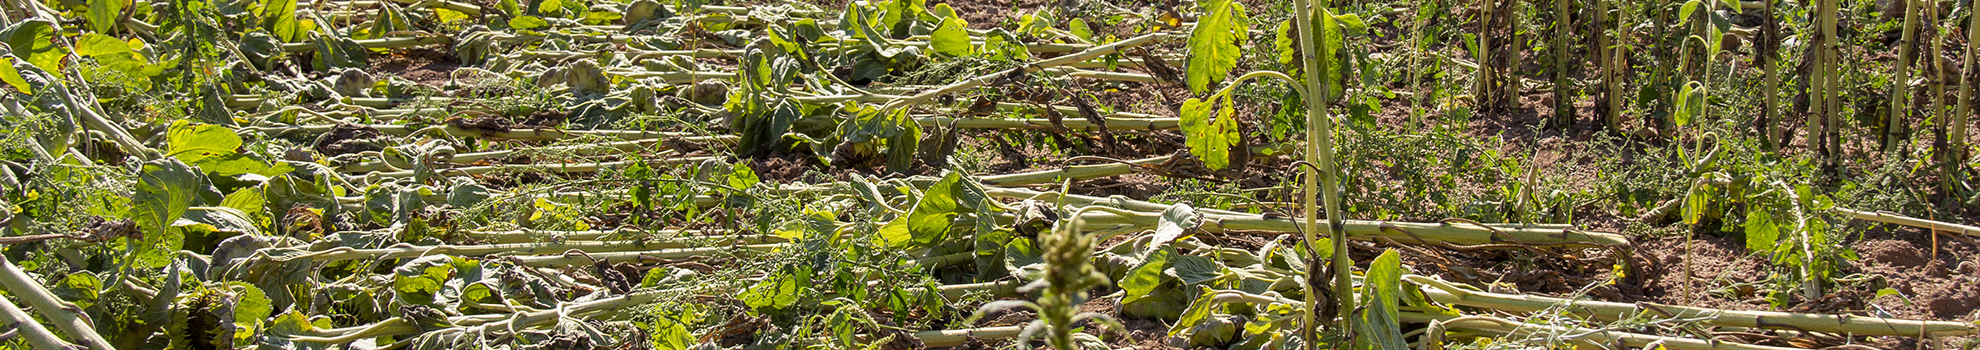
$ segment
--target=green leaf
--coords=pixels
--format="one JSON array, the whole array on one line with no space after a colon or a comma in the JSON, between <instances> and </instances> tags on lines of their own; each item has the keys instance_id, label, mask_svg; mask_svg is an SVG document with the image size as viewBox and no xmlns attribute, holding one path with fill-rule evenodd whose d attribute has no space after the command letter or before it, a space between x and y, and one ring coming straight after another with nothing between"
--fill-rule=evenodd
<instances>
[{"instance_id":1,"label":"green leaf","mask_svg":"<svg viewBox=\"0 0 1980 350\"><path fill-rule=\"evenodd\" d=\"M275 37L285 42L298 42L303 38L299 23L296 18L298 14L296 0L265 0L257 14L261 19L261 27L273 33Z\"/></svg>"},{"instance_id":2,"label":"green leaf","mask_svg":"<svg viewBox=\"0 0 1980 350\"><path fill-rule=\"evenodd\" d=\"M1225 267L1211 259L1195 255L1179 255L1173 259L1170 272L1177 277L1186 285L1196 285L1216 280L1223 276Z\"/></svg>"},{"instance_id":3,"label":"green leaf","mask_svg":"<svg viewBox=\"0 0 1980 350\"><path fill-rule=\"evenodd\" d=\"M1201 289L1198 296L1188 307L1167 334L1171 337L1177 336L1202 322L1210 316L1215 303L1214 298L1217 293L1208 286L1197 286Z\"/></svg>"},{"instance_id":4,"label":"green leaf","mask_svg":"<svg viewBox=\"0 0 1980 350\"><path fill-rule=\"evenodd\" d=\"M1222 103L1191 98L1183 103L1180 113L1180 126L1185 135L1186 145L1192 154L1212 170L1220 170L1229 166L1231 148L1240 142L1235 112L1228 95L1211 96L1212 99L1223 98ZM1213 107L1220 107L1215 109L1213 118Z\"/></svg>"},{"instance_id":5,"label":"green leaf","mask_svg":"<svg viewBox=\"0 0 1980 350\"><path fill-rule=\"evenodd\" d=\"M78 272L60 276L61 280L57 282L50 291L65 301L73 303L82 308L87 309L96 303L99 297L99 291L103 290L101 279L92 273L84 272Z\"/></svg>"},{"instance_id":6,"label":"green leaf","mask_svg":"<svg viewBox=\"0 0 1980 350\"><path fill-rule=\"evenodd\" d=\"M1165 246L1155 250L1149 254L1142 264L1132 270L1117 283L1124 291L1124 297L1120 303L1124 305L1132 303L1148 296L1156 290L1161 284L1164 271L1169 268L1170 258L1176 255L1173 249Z\"/></svg>"},{"instance_id":7,"label":"green leaf","mask_svg":"<svg viewBox=\"0 0 1980 350\"><path fill-rule=\"evenodd\" d=\"M731 187L738 189L747 189L756 185L762 181L746 162L738 162L733 165L732 171L727 180L727 184Z\"/></svg>"},{"instance_id":8,"label":"green leaf","mask_svg":"<svg viewBox=\"0 0 1980 350\"><path fill-rule=\"evenodd\" d=\"M530 30L548 27L549 23L545 20L534 16L519 16L509 20L508 24L511 29L520 30Z\"/></svg>"},{"instance_id":9,"label":"green leaf","mask_svg":"<svg viewBox=\"0 0 1980 350\"><path fill-rule=\"evenodd\" d=\"M172 242L167 234L172 223L185 214L188 209L200 201L199 192L210 186L204 177L197 170L176 159L166 158L149 162L143 165L132 201L133 205L130 209L130 216L137 219L140 229L145 230L144 240L138 248L142 252L163 249L168 252L178 250L177 242Z\"/></svg>"},{"instance_id":10,"label":"green leaf","mask_svg":"<svg viewBox=\"0 0 1980 350\"><path fill-rule=\"evenodd\" d=\"M1677 26L1682 26L1689 22L1692 16L1703 4L1703 0L1690 0L1683 4L1680 9Z\"/></svg>"},{"instance_id":11,"label":"green leaf","mask_svg":"<svg viewBox=\"0 0 1980 350\"><path fill-rule=\"evenodd\" d=\"M23 94L32 94L31 88L18 70L14 67L15 61L14 56L4 54L4 52L0 52L0 82L4 82L15 90Z\"/></svg>"},{"instance_id":12,"label":"green leaf","mask_svg":"<svg viewBox=\"0 0 1980 350\"><path fill-rule=\"evenodd\" d=\"M1212 84L1222 80L1235 65L1242 55L1239 45L1248 42L1248 19L1244 5L1232 0L1197 0L1204 12L1187 41L1189 56L1186 76L1187 84L1192 92L1200 94L1208 92Z\"/></svg>"},{"instance_id":13,"label":"green leaf","mask_svg":"<svg viewBox=\"0 0 1980 350\"><path fill-rule=\"evenodd\" d=\"M991 59L1013 61L1021 61L1030 59L1028 49L1016 35L1005 29L999 28L986 33L983 47L984 51Z\"/></svg>"},{"instance_id":14,"label":"green leaf","mask_svg":"<svg viewBox=\"0 0 1980 350\"><path fill-rule=\"evenodd\" d=\"M1746 247L1752 252L1772 251L1778 240L1778 227L1773 221L1770 214L1765 210L1751 210L1746 219L1744 229L1746 241Z\"/></svg>"},{"instance_id":15,"label":"green leaf","mask_svg":"<svg viewBox=\"0 0 1980 350\"><path fill-rule=\"evenodd\" d=\"M1081 18L1073 18L1068 24L1068 30L1075 36L1079 38L1090 42L1094 40L1093 33L1088 24Z\"/></svg>"},{"instance_id":16,"label":"green leaf","mask_svg":"<svg viewBox=\"0 0 1980 350\"><path fill-rule=\"evenodd\" d=\"M1393 249L1388 249L1371 263L1366 275L1361 300L1368 304L1363 306L1365 311L1357 314L1359 320L1354 341L1356 348L1372 350L1408 350L1407 344L1400 328L1399 318L1398 301L1402 296L1400 288L1400 278L1403 273L1397 251Z\"/></svg>"},{"instance_id":17,"label":"green leaf","mask_svg":"<svg viewBox=\"0 0 1980 350\"><path fill-rule=\"evenodd\" d=\"M880 243L885 246L891 248L904 248L913 244L915 240L909 226L910 218L907 216L903 216L890 221L884 225L876 232L876 236L880 239Z\"/></svg>"},{"instance_id":18,"label":"green leaf","mask_svg":"<svg viewBox=\"0 0 1980 350\"><path fill-rule=\"evenodd\" d=\"M686 322L677 319L678 315L666 314L657 318L647 327L652 339L652 348L658 350L687 350L697 343L696 339L686 326Z\"/></svg>"},{"instance_id":19,"label":"green leaf","mask_svg":"<svg viewBox=\"0 0 1980 350\"><path fill-rule=\"evenodd\" d=\"M261 289L244 282L232 281L227 282L227 286L237 291L233 313L235 323L248 326L258 326L272 315L272 304Z\"/></svg>"},{"instance_id":20,"label":"green leaf","mask_svg":"<svg viewBox=\"0 0 1980 350\"><path fill-rule=\"evenodd\" d=\"M228 207L190 207L185 212L182 217L174 221L172 227L198 227L209 231L256 235L261 235L261 232L250 215L241 210Z\"/></svg>"},{"instance_id":21,"label":"green leaf","mask_svg":"<svg viewBox=\"0 0 1980 350\"><path fill-rule=\"evenodd\" d=\"M173 123L167 133L167 156L177 156L200 152L205 152L223 154L233 154L243 143L242 139L229 128L217 125L195 124L185 120L180 120Z\"/></svg>"},{"instance_id":22,"label":"green leaf","mask_svg":"<svg viewBox=\"0 0 1980 350\"><path fill-rule=\"evenodd\" d=\"M931 186L922 196L908 218L908 224L913 243L924 246L943 241L955 220L965 208L961 203L966 203L965 187L960 172L949 172L938 182Z\"/></svg>"},{"instance_id":23,"label":"green leaf","mask_svg":"<svg viewBox=\"0 0 1980 350\"><path fill-rule=\"evenodd\" d=\"M1360 36L1365 34L1368 28L1367 24L1356 14L1349 13L1331 16L1331 19L1339 26L1338 30L1347 35Z\"/></svg>"},{"instance_id":24,"label":"green leaf","mask_svg":"<svg viewBox=\"0 0 1980 350\"><path fill-rule=\"evenodd\" d=\"M32 19L17 23L0 31L0 42L4 42L12 51L14 55L47 72L60 72L62 58L68 54L63 48L55 44L56 30L55 26L49 22L37 19Z\"/></svg>"},{"instance_id":25,"label":"green leaf","mask_svg":"<svg viewBox=\"0 0 1980 350\"><path fill-rule=\"evenodd\" d=\"M938 27L931 35L931 46L938 53L951 56L967 56L972 54L973 50L968 33L965 29L966 22L959 18L945 18L940 23Z\"/></svg>"},{"instance_id":26,"label":"green leaf","mask_svg":"<svg viewBox=\"0 0 1980 350\"><path fill-rule=\"evenodd\" d=\"M1347 64L1340 53L1345 47L1346 27L1340 16L1336 16L1326 9L1318 9L1317 19L1321 22L1312 27L1320 28L1320 35L1314 38L1319 41L1316 45L1321 68L1315 75L1322 77L1324 83L1327 87L1324 92L1325 96L1315 96L1331 103L1345 94L1345 78L1348 71ZM1354 17L1354 21L1359 22L1358 17Z\"/></svg>"},{"instance_id":27,"label":"green leaf","mask_svg":"<svg viewBox=\"0 0 1980 350\"><path fill-rule=\"evenodd\" d=\"M88 0L89 9L86 14L90 30L100 33L109 33L115 30L124 9L128 0Z\"/></svg>"},{"instance_id":28,"label":"green leaf","mask_svg":"<svg viewBox=\"0 0 1980 350\"><path fill-rule=\"evenodd\" d=\"M162 67L151 64L151 61L132 49L131 43L105 35L93 33L84 34L77 42L76 46L77 54L95 59L101 65L131 75L143 77L153 76L158 73L152 70L162 70Z\"/></svg>"},{"instance_id":29,"label":"green leaf","mask_svg":"<svg viewBox=\"0 0 1980 350\"><path fill-rule=\"evenodd\" d=\"M801 265L786 265L780 271L761 281L736 296L747 305L760 312L775 309L783 309L788 308L796 304L803 291L811 285L812 271L809 266Z\"/></svg>"}]
</instances>

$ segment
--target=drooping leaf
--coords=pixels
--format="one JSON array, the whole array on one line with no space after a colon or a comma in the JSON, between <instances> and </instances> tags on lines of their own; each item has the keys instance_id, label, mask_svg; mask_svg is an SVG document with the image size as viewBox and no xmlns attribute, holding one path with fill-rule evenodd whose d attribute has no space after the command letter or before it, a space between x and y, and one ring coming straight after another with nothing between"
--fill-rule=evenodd
<instances>
[{"instance_id":1,"label":"drooping leaf","mask_svg":"<svg viewBox=\"0 0 1980 350\"><path fill-rule=\"evenodd\" d=\"M92 31L99 33L110 33L114 31L117 25L128 0L88 0L87 22Z\"/></svg>"},{"instance_id":2,"label":"drooping leaf","mask_svg":"<svg viewBox=\"0 0 1980 350\"><path fill-rule=\"evenodd\" d=\"M1228 95L1211 96L1211 101L1190 98L1183 103L1180 113L1180 126L1185 135L1185 142L1191 153L1207 167L1213 170L1220 170L1229 166L1231 148L1241 142L1234 110ZM1214 99L1223 98L1222 103L1217 103Z\"/></svg>"},{"instance_id":3,"label":"drooping leaf","mask_svg":"<svg viewBox=\"0 0 1980 350\"><path fill-rule=\"evenodd\" d=\"M144 231L143 239L135 248L147 266L161 266L171 257L152 253L177 251L181 243L169 228L192 207L203 204L202 192L214 191L205 178L198 170L176 159L165 158L145 163L140 174L129 215L137 220L140 229Z\"/></svg>"},{"instance_id":4,"label":"drooping leaf","mask_svg":"<svg viewBox=\"0 0 1980 350\"><path fill-rule=\"evenodd\" d=\"M1178 203L1163 211L1154 234L1150 246L1166 245L1182 237L1187 230L1195 228L1199 222L1195 208L1185 203Z\"/></svg>"},{"instance_id":5,"label":"drooping leaf","mask_svg":"<svg viewBox=\"0 0 1980 350\"><path fill-rule=\"evenodd\" d=\"M252 332L269 319L273 312L272 303L260 288L244 282L233 281L226 283L228 287L236 291L233 312L233 322L242 328L241 332ZM248 334L237 334L236 339L245 338Z\"/></svg>"},{"instance_id":6,"label":"drooping leaf","mask_svg":"<svg viewBox=\"0 0 1980 350\"><path fill-rule=\"evenodd\" d=\"M1130 304L1151 294L1161 285L1165 270L1169 268L1171 257L1175 256L1174 249L1166 246L1154 250L1146 257L1142 264L1129 271L1118 283L1125 292L1121 304Z\"/></svg>"},{"instance_id":7,"label":"drooping leaf","mask_svg":"<svg viewBox=\"0 0 1980 350\"><path fill-rule=\"evenodd\" d=\"M1191 91L1200 94L1208 92L1211 85L1223 79L1236 64L1241 55L1240 45L1248 42L1248 18L1244 5L1232 0L1197 0L1198 5L1202 7L1204 15L1199 18L1187 41L1189 57L1186 75L1187 83Z\"/></svg>"},{"instance_id":8,"label":"drooping leaf","mask_svg":"<svg viewBox=\"0 0 1980 350\"><path fill-rule=\"evenodd\" d=\"M1400 328L1398 304L1401 297L1400 277L1403 273L1397 251L1393 249L1388 249L1371 263L1366 275L1361 300L1369 304L1360 307L1364 310L1356 315L1360 318L1354 343L1357 349L1376 350L1407 350L1408 346Z\"/></svg>"},{"instance_id":9,"label":"drooping leaf","mask_svg":"<svg viewBox=\"0 0 1980 350\"><path fill-rule=\"evenodd\" d=\"M1201 323L1211 315L1216 303L1213 300L1216 294L1214 290L1207 286L1198 286L1200 292L1197 298L1192 302L1168 332L1169 336L1173 337L1181 334L1197 324Z\"/></svg>"}]
</instances>

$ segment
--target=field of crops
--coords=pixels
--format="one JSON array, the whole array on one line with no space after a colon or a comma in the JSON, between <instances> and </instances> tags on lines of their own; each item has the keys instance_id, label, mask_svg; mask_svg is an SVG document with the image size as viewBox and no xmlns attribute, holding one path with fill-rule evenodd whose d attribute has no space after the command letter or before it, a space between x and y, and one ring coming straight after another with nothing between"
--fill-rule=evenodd
<instances>
[{"instance_id":1,"label":"field of crops","mask_svg":"<svg viewBox=\"0 0 1980 350\"><path fill-rule=\"evenodd\" d=\"M1975 349L1980 343L1979 185L1973 148L1980 23L1972 0L221 0L0 0L0 335L0 349L1230 349Z\"/></svg>"}]
</instances>

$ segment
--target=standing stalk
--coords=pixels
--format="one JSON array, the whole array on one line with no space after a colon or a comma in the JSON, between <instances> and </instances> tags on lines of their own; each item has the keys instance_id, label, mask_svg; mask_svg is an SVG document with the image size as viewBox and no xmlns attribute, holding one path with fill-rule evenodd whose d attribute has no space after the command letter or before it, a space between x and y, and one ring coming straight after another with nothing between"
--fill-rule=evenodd
<instances>
[{"instance_id":1,"label":"standing stalk","mask_svg":"<svg viewBox=\"0 0 1980 350\"><path fill-rule=\"evenodd\" d=\"M1899 55L1892 81L1891 104L1885 123L1882 149L1886 152L1896 152L1900 141L1904 136L1903 124L1909 104L1909 87L1911 62L1917 54L1914 48L1916 42L1921 2L1914 0L1905 0L1905 14L1899 47Z\"/></svg>"},{"instance_id":2,"label":"standing stalk","mask_svg":"<svg viewBox=\"0 0 1980 350\"><path fill-rule=\"evenodd\" d=\"M1781 139L1778 124L1780 119L1778 98L1779 74L1778 42L1779 38L1778 25L1776 21L1774 0L1763 0L1762 29L1756 46L1765 75L1762 93L1763 112L1759 120L1762 144L1769 151L1777 150Z\"/></svg>"},{"instance_id":3,"label":"standing stalk","mask_svg":"<svg viewBox=\"0 0 1980 350\"><path fill-rule=\"evenodd\" d=\"M1822 15L1824 36L1822 48L1825 64L1821 73L1825 75L1825 113L1824 117L1825 127L1824 142L1827 153L1827 167L1832 174L1839 165L1842 152L1840 141L1842 131L1841 114L1841 66L1839 50L1838 18L1841 4L1839 0L1826 0Z\"/></svg>"},{"instance_id":4,"label":"standing stalk","mask_svg":"<svg viewBox=\"0 0 1980 350\"><path fill-rule=\"evenodd\" d=\"M1980 51L1980 11L1969 11L1968 41L1963 62L1964 71L1961 80L1961 86L1950 132L1950 152L1948 158L1955 172L1962 167L1967 158L1967 144L1968 124L1973 113L1971 102L1976 88L1975 80L1980 77L1980 67L1976 67L1976 51Z\"/></svg>"},{"instance_id":5,"label":"standing stalk","mask_svg":"<svg viewBox=\"0 0 1980 350\"><path fill-rule=\"evenodd\" d=\"M1621 116L1622 95L1619 77L1616 73L1620 65L1618 48L1612 48L1613 44L1608 30L1615 25L1610 25L1608 5L1611 0L1595 0L1595 16L1593 22L1597 43L1594 50L1598 52L1598 64L1605 106L1599 107L1606 126L1612 132L1622 133Z\"/></svg>"},{"instance_id":6,"label":"standing stalk","mask_svg":"<svg viewBox=\"0 0 1980 350\"><path fill-rule=\"evenodd\" d=\"M1935 125L1933 129L1932 149L1934 158L1945 159L1946 139L1947 134L1944 87L1947 67L1941 59L1943 53L1942 36L1943 32L1938 29L1943 22L1937 6L1931 5L1932 1L1925 1L1926 5L1921 11L1922 15L1931 25L1922 25L1919 34L1922 40L1929 43L1923 56L1925 74L1929 77L1927 83L1929 88L1928 101L1929 108L1924 117ZM1953 189L1953 172L1952 163L1940 162L1942 171L1946 175L1940 177L1941 189Z\"/></svg>"},{"instance_id":7,"label":"standing stalk","mask_svg":"<svg viewBox=\"0 0 1980 350\"><path fill-rule=\"evenodd\" d=\"M1488 110L1493 105L1491 97L1493 94L1492 81L1496 74L1493 69L1491 42L1491 21L1496 18L1494 6L1495 0L1480 0L1477 21L1478 26L1476 59L1477 65L1474 80L1473 96L1479 111Z\"/></svg>"},{"instance_id":8,"label":"standing stalk","mask_svg":"<svg viewBox=\"0 0 1980 350\"><path fill-rule=\"evenodd\" d=\"M1571 0L1554 0L1555 20L1555 36L1553 40L1554 60L1554 79L1553 83L1555 124L1563 130L1568 130L1572 129L1574 121L1573 101L1568 94L1568 60L1573 55L1569 52L1571 45L1569 41L1572 34L1570 6Z\"/></svg>"},{"instance_id":9,"label":"standing stalk","mask_svg":"<svg viewBox=\"0 0 1980 350\"><path fill-rule=\"evenodd\" d=\"M1310 252L1318 252L1316 233L1319 229L1314 206L1316 192L1322 193L1325 213L1329 223L1328 235L1333 243L1332 255L1334 282L1334 294L1339 301L1338 318L1344 322L1349 319L1353 304L1350 270L1351 265L1347 255L1346 239L1340 233L1343 225L1338 210L1336 168L1333 157L1332 121L1323 114L1331 96L1328 96L1327 77L1322 77L1321 60L1333 58L1316 50L1313 37L1319 28L1313 28L1313 23L1325 5L1324 0L1296 0L1301 49L1307 74L1305 83L1310 96L1303 96L1307 109L1307 162L1317 164L1323 174L1316 174L1312 167L1307 167L1304 185L1305 241ZM1310 274L1306 297L1310 306L1306 310L1302 331L1307 349L1314 349L1319 339L1315 326L1317 325L1318 294L1312 287L1318 283Z\"/></svg>"}]
</instances>

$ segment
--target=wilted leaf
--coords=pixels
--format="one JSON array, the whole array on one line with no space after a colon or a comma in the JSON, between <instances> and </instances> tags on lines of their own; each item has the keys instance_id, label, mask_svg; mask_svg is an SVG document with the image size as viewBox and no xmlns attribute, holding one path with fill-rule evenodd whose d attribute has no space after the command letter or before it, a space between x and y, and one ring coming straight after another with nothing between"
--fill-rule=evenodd
<instances>
[{"instance_id":1,"label":"wilted leaf","mask_svg":"<svg viewBox=\"0 0 1980 350\"><path fill-rule=\"evenodd\" d=\"M1362 288L1362 301L1368 303L1357 316L1360 320L1357 325L1357 337L1353 338L1357 349L1378 350L1407 350L1408 346L1400 328L1398 301L1402 296L1400 286L1400 278L1403 273L1397 251L1393 249L1388 249L1371 263L1365 278L1366 285Z\"/></svg>"}]
</instances>

